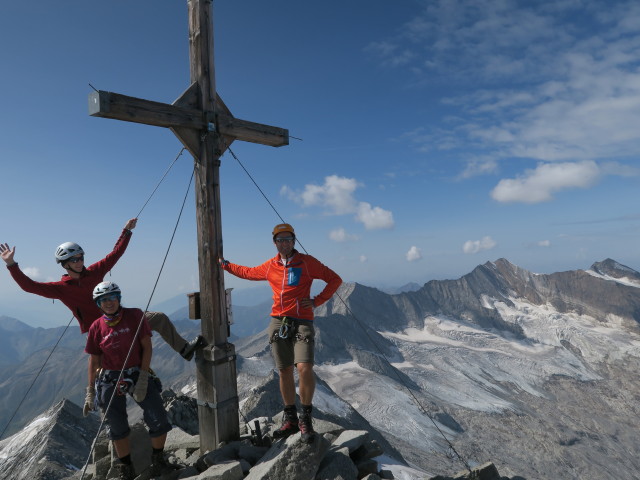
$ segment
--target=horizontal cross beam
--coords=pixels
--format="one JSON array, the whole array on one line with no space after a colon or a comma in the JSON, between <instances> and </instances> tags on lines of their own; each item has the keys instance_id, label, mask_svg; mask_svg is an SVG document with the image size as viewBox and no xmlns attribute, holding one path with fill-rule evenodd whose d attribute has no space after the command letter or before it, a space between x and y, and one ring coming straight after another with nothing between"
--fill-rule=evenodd
<instances>
[{"instance_id":1,"label":"horizontal cross beam","mask_svg":"<svg viewBox=\"0 0 640 480\"><path fill-rule=\"evenodd\" d=\"M97 117L114 119L169 128L185 128L204 131L214 128L222 135L244 141L277 147L290 144L288 130L281 128L238 119L230 115L226 107L222 108L222 112L214 116L211 112L205 112L186 106L182 106L146 100L106 91L96 91L89 94L89 115Z\"/></svg>"}]
</instances>

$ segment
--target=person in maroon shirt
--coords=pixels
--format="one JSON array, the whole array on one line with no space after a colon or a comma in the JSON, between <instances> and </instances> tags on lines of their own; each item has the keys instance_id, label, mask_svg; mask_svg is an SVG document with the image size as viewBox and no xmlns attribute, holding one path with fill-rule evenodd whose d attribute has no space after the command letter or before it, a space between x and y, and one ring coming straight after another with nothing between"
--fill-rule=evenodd
<instances>
[{"instance_id":1,"label":"person in maroon shirt","mask_svg":"<svg viewBox=\"0 0 640 480\"><path fill-rule=\"evenodd\" d=\"M172 470L164 456L164 448L168 431L172 428L163 405L160 384L150 370L152 354L151 329L141 309L121 307L121 289L113 282L100 282L93 291L93 298L103 314L91 324L87 337L85 352L89 354L87 394L83 411L85 416L98 405L104 414L108 427L108 434L113 443L119 460L114 466L118 470L120 479L133 480L136 475L131 460L130 429L128 422L126 395L130 395L143 410L153 449L150 467L150 477L157 477Z\"/></svg>"},{"instance_id":2,"label":"person in maroon shirt","mask_svg":"<svg viewBox=\"0 0 640 480\"><path fill-rule=\"evenodd\" d=\"M84 251L77 243L67 242L62 244L55 250L56 261L67 271L58 282L37 282L27 276L20 268L15 259L15 246L11 249L7 243L0 244L0 256L5 262L12 277L22 290L47 298L58 299L69 308L79 323L81 333L86 333L94 320L103 314L92 300L93 288L102 281L107 273L113 268L124 253L129 243L133 230L138 222L135 217L127 222L112 251L103 259L87 267L84 263ZM166 315L160 312L147 312L146 316L152 330L157 331L164 340L187 360L191 360L196 350L205 346L206 342L201 335L189 342L178 334L175 327Z\"/></svg>"}]
</instances>

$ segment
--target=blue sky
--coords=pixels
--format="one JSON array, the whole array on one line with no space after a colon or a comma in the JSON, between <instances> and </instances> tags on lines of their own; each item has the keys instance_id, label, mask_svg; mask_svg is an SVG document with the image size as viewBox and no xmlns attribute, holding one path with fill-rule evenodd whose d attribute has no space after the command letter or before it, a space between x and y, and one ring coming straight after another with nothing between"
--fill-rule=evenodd
<instances>
[{"instance_id":1,"label":"blue sky","mask_svg":"<svg viewBox=\"0 0 640 480\"><path fill-rule=\"evenodd\" d=\"M246 0L214 1L216 84L219 93L236 117L290 129L291 145L278 148L235 142L231 148L283 217L294 225L304 248L337 271L344 279L374 286L390 286L462 276L479 264L502 257L539 274L583 268L608 257L639 270L640 212L637 193L640 181L640 5L634 2L417 1L364 0L309 2ZM2 241L17 246L16 259L29 274L42 281L58 279L62 269L52 261L56 245L73 240L84 246L89 263L109 252L126 220L136 215L182 146L169 130L88 116L87 101L90 87L170 103L189 85L187 3L174 1L36 2L4 2L0 17L2 188ZM140 217L131 245L110 278L123 288L127 305L145 306L153 289L189 180L193 159L186 153L180 157ZM246 265L257 265L275 253L269 233L279 219L235 160L227 153L221 163L222 216L225 258ZM192 190L152 304L197 289L197 248ZM65 307L21 292L6 273L0 276L0 312L43 327L68 322ZM255 285L227 276L225 286L240 289Z\"/></svg>"}]
</instances>

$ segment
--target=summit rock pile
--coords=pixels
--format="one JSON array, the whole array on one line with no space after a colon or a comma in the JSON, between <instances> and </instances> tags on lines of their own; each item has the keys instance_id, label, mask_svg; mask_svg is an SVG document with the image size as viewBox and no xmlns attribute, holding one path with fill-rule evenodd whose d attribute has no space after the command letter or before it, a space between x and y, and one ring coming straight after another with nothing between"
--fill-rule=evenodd
<instances>
[{"instance_id":1,"label":"summit rock pile","mask_svg":"<svg viewBox=\"0 0 640 480\"><path fill-rule=\"evenodd\" d=\"M196 480L373 480L395 479L394 474L389 470L381 469L375 458L384 454L380 445L364 430L347 430L331 422L320 420L315 423L316 434L313 442L308 444L301 441L299 433L273 443L268 435L257 436L256 431L269 432L277 428L279 418L260 417L245 424L246 433L241 440L226 444L215 450L201 454L198 435L191 435L178 428L169 433L165 450L169 460L177 468L161 476L161 480L189 479ZM151 447L145 428L140 422L133 427L131 437L132 457L139 480L148 480L147 470ZM84 476L84 480L106 480L112 477L113 456L107 438L103 435L96 446L93 464L89 466ZM500 477L494 465L487 464L451 477L430 477L434 480L461 480L465 479L508 480L508 477ZM173 403L174 411L191 402L180 396L177 402L174 396ZM68 479L78 480L81 473L76 473Z\"/></svg>"}]
</instances>

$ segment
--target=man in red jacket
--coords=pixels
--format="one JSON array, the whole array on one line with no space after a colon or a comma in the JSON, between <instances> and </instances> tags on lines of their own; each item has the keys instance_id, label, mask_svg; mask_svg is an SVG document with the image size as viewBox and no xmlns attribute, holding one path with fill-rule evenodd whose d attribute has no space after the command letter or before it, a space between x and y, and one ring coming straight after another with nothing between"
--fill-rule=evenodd
<instances>
[{"instance_id":1,"label":"man in red jacket","mask_svg":"<svg viewBox=\"0 0 640 480\"><path fill-rule=\"evenodd\" d=\"M133 230L138 222L135 217L127 222L112 252L101 260L87 267L84 264L84 251L78 244L71 242L62 243L55 252L56 261L67 271L58 282L37 282L28 277L19 267L14 259L15 247L9 248L8 244L0 244L0 257L4 260L11 275L16 282L24 291L48 298L59 300L69 308L78 321L82 333L86 333L94 320L103 314L92 299L92 293L95 286L103 281L104 277L115 265L124 253L129 243ZM177 333L175 327L163 312L147 312L146 317L153 331L157 331L164 340L187 360L191 360L196 350L206 345L204 338L200 335L190 342L187 341Z\"/></svg>"},{"instance_id":2,"label":"man in red jacket","mask_svg":"<svg viewBox=\"0 0 640 480\"><path fill-rule=\"evenodd\" d=\"M284 404L283 426L273 434L275 438L282 438L300 431L303 442L313 442L312 409L312 401L315 390L315 378L313 370L314 358L314 341L313 308L321 305L330 299L342 282L339 276L312 256L299 253L295 248L295 232L290 224L278 224L272 231L273 242L278 252L275 257L256 267L247 267L234 264L223 259L219 259L222 269L240 278L257 281L262 280L268 281L273 291L273 303L269 331L269 339L275 363L280 375L280 389ZM298 419L295 396L294 364L297 368L299 379L299 394L302 407L302 415ZM309 297L313 279L321 279L327 283L322 292L313 298Z\"/></svg>"}]
</instances>

